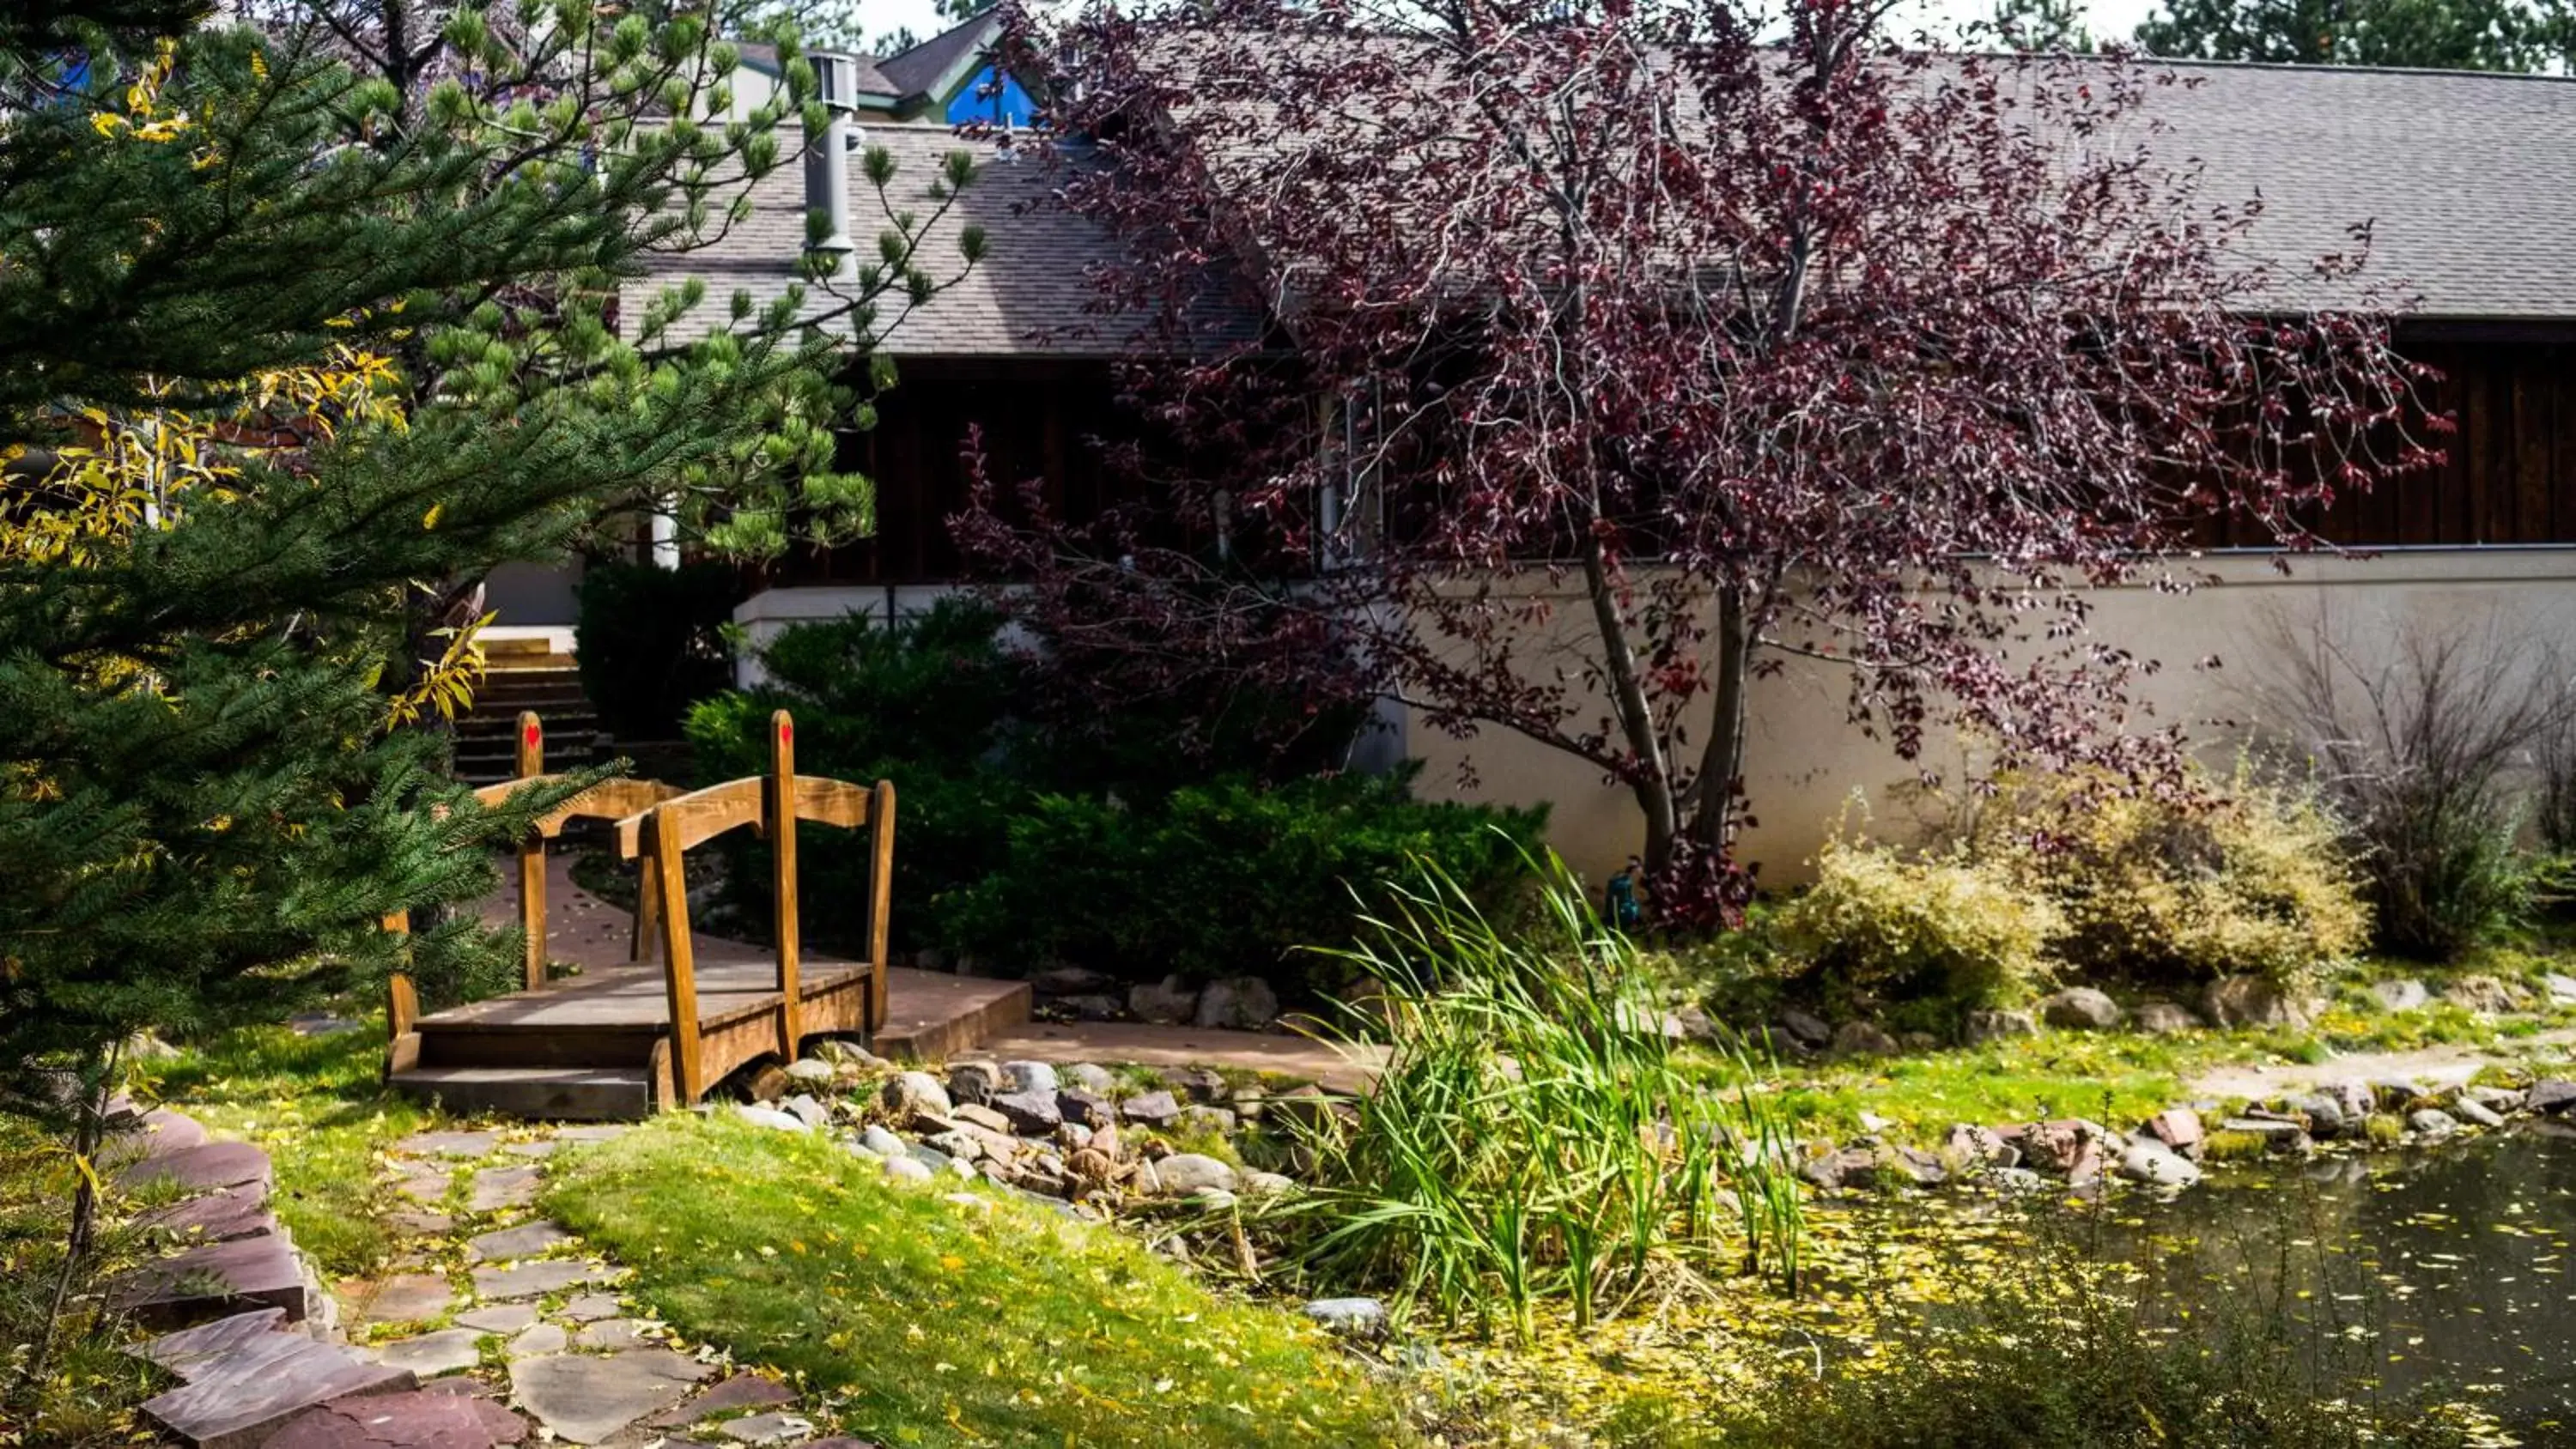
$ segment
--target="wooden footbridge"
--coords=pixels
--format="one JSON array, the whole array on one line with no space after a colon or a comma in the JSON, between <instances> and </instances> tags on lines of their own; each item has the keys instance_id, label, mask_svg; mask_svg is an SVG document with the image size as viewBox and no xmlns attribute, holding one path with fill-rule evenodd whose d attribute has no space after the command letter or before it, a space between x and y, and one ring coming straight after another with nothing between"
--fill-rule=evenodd
<instances>
[{"instance_id":1,"label":"wooden footbridge","mask_svg":"<svg viewBox=\"0 0 2576 1449\"><path fill-rule=\"evenodd\" d=\"M794 772L794 721L782 710L771 719L771 771L690 792L647 780L611 780L584 790L543 817L518 852L521 921L527 935L523 990L422 1016L411 981L398 974L391 982L386 1080L409 1095L440 1098L452 1109L565 1119L625 1119L692 1104L714 1083L761 1057L793 1062L808 1037L874 1033L887 1018L887 942L896 801L890 782L864 786ZM546 845L575 820L611 821L622 857L641 864L638 903L627 963L551 982L547 977ZM797 836L800 823L871 832L872 850L868 957L863 961L805 954L799 942ZM733 945L702 954L689 922L685 864L689 850L746 828L771 846L774 951L764 954ZM533 713L519 717L517 779L476 791L488 803L544 781L542 725Z\"/></svg>"}]
</instances>

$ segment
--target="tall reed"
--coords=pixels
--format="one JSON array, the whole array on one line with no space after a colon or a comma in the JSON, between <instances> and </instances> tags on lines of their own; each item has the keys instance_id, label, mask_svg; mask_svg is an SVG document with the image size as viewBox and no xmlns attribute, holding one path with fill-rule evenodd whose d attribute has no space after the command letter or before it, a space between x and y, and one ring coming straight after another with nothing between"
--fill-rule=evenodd
<instances>
[{"instance_id":1,"label":"tall reed","mask_svg":"<svg viewBox=\"0 0 2576 1449\"><path fill-rule=\"evenodd\" d=\"M1536 861L1538 910L1524 929L1498 930L1457 882L1427 863L1385 895L1391 907L1368 920L1361 947L1338 953L1380 982L1385 994L1344 1026L1349 1039L1384 1040L1391 1054L1354 1122L1313 1131L1314 1188L1279 1207L1270 1221L1302 1269L1321 1282L1379 1287L1489 1328L1498 1309L1526 1336L1540 1301L1564 1298L1579 1324L1616 1311L1662 1269L1691 1271L1740 1244L1747 1260L1794 1279L1801 1222L1785 1123L1753 1085L1750 1059L1734 1051L1735 1080L1716 1090L1682 1070L1660 1028L1662 1013L1632 943L1603 922L1561 860Z\"/></svg>"}]
</instances>

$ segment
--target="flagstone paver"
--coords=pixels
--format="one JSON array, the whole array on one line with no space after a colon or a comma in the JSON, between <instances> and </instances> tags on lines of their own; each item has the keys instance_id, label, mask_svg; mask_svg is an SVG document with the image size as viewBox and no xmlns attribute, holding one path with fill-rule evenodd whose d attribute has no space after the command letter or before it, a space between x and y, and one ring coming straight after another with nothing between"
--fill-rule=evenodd
<instances>
[{"instance_id":1,"label":"flagstone paver","mask_svg":"<svg viewBox=\"0 0 2576 1449\"><path fill-rule=\"evenodd\" d=\"M132 1225L140 1231L195 1241L221 1241L258 1236L276 1231L276 1219L267 1209L268 1188L254 1184L187 1198L137 1216Z\"/></svg>"},{"instance_id":2,"label":"flagstone paver","mask_svg":"<svg viewBox=\"0 0 2576 1449\"><path fill-rule=\"evenodd\" d=\"M459 1314L454 1321L460 1326L472 1329L480 1333L511 1334L538 1322L539 1312L534 1303L520 1302L490 1306Z\"/></svg>"},{"instance_id":3,"label":"flagstone paver","mask_svg":"<svg viewBox=\"0 0 2576 1449\"><path fill-rule=\"evenodd\" d=\"M627 1318L612 1318L583 1326L573 1337L574 1346L587 1350L614 1350L642 1346L645 1342L635 1321Z\"/></svg>"},{"instance_id":4,"label":"flagstone paver","mask_svg":"<svg viewBox=\"0 0 2576 1449\"><path fill-rule=\"evenodd\" d=\"M507 1268L475 1268L471 1276L478 1299L497 1302L542 1296L583 1284L598 1282L611 1277L614 1271L602 1265L575 1260L538 1260Z\"/></svg>"},{"instance_id":5,"label":"flagstone paver","mask_svg":"<svg viewBox=\"0 0 2576 1449\"><path fill-rule=\"evenodd\" d=\"M290 1321L302 1321L306 1311L306 1291L302 1265L281 1235L273 1235L202 1245L147 1264L118 1279L111 1289L111 1305L150 1326L176 1326L220 1312L262 1307L281 1308Z\"/></svg>"},{"instance_id":6,"label":"flagstone paver","mask_svg":"<svg viewBox=\"0 0 2576 1449\"><path fill-rule=\"evenodd\" d=\"M523 1158L540 1159L550 1157L558 1146L554 1138L508 1143L504 1149L509 1154Z\"/></svg>"},{"instance_id":7,"label":"flagstone paver","mask_svg":"<svg viewBox=\"0 0 2576 1449\"><path fill-rule=\"evenodd\" d=\"M475 1174L470 1185L467 1207L470 1212L482 1213L527 1206L533 1203L541 1179L539 1170L534 1165L484 1169Z\"/></svg>"},{"instance_id":8,"label":"flagstone paver","mask_svg":"<svg viewBox=\"0 0 2576 1449\"><path fill-rule=\"evenodd\" d=\"M689 1385L707 1374L706 1367L666 1349L641 1349L608 1355L566 1354L514 1361L509 1368L514 1398L556 1437L580 1444L595 1444L684 1397Z\"/></svg>"},{"instance_id":9,"label":"flagstone paver","mask_svg":"<svg viewBox=\"0 0 2576 1449\"><path fill-rule=\"evenodd\" d=\"M554 1248L574 1241L573 1235L557 1224L547 1220L536 1220L513 1227L488 1232L470 1239L467 1245L469 1261L508 1260L538 1256Z\"/></svg>"},{"instance_id":10,"label":"flagstone paver","mask_svg":"<svg viewBox=\"0 0 2576 1449\"><path fill-rule=\"evenodd\" d=\"M530 1429L516 1414L488 1400L426 1388L415 1392L345 1400L304 1412L267 1440L261 1449L483 1449L526 1442Z\"/></svg>"},{"instance_id":11,"label":"flagstone paver","mask_svg":"<svg viewBox=\"0 0 2576 1449\"><path fill-rule=\"evenodd\" d=\"M263 1190L273 1181L269 1159L262 1150L248 1143L218 1141L145 1157L118 1171L118 1183L132 1190L163 1181L187 1192L206 1192L255 1185Z\"/></svg>"},{"instance_id":12,"label":"flagstone paver","mask_svg":"<svg viewBox=\"0 0 2576 1449\"><path fill-rule=\"evenodd\" d=\"M561 1311L560 1316L576 1323L587 1323L618 1316L624 1311L616 1297L608 1294L591 1293L574 1297L566 1303Z\"/></svg>"},{"instance_id":13,"label":"flagstone paver","mask_svg":"<svg viewBox=\"0 0 2576 1449\"><path fill-rule=\"evenodd\" d=\"M563 1326L549 1322L539 1322L526 1327L511 1340L507 1352L511 1360L541 1357L562 1353L570 1346L570 1338Z\"/></svg>"},{"instance_id":14,"label":"flagstone paver","mask_svg":"<svg viewBox=\"0 0 2576 1449\"><path fill-rule=\"evenodd\" d=\"M438 1204L448 1196L451 1179L446 1170L430 1169L411 1173L394 1185L396 1193L413 1201L424 1204Z\"/></svg>"},{"instance_id":15,"label":"flagstone paver","mask_svg":"<svg viewBox=\"0 0 2576 1449\"><path fill-rule=\"evenodd\" d=\"M457 1327L377 1345L370 1351L377 1362L411 1371L419 1379L426 1380L470 1369L480 1363L479 1333L472 1328Z\"/></svg>"},{"instance_id":16,"label":"flagstone paver","mask_svg":"<svg viewBox=\"0 0 2576 1449\"><path fill-rule=\"evenodd\" d=\"M452 1288L446 1277L425 1273L408 1273L375 1280L355 1280L343 1283L335 1294L341 1303L351 1326L424 1321L445 1313L455 1300Z\"/></svg>"},{"instance_id":17,"label":"flagstone paver","mask_svg":"<svg viewBox=\"0 0 2576 1449\"><path fill-rule=\"evenodd\" d=\"M653 1417L646 1426L657 1428L680 1428L717 1413L782 1407L795 1403L795 1395L781 1383L753 1374L736 1374L721 1381L690 1401Z\"/></svg>"},{"instance_id":18,"label":"flagstone paver","mask_svg":"<svg viewBox=\"0 0 2576 1449\"><path fill-rule=\"evenodd\" d=\"M756 1445L790 1444L810 1438L815 1429L811 1422L792 1414L774 1411L727 1422L721 1426L721 1432L727 1437L741 1443Z\"/></svg>"},{"instance_id":19,"label":"flagstone paver","mask_svg":"<svg viewBox=\"0 0 2576 1449\"><path fill-rule=\"evenodd\" d=\"M468 1159L489 1156L499 1143L498 1133L488 1130L473 1131L434 1131L415 1134L392 1144L396 1153Z\"/></svg>"}]
</instances>

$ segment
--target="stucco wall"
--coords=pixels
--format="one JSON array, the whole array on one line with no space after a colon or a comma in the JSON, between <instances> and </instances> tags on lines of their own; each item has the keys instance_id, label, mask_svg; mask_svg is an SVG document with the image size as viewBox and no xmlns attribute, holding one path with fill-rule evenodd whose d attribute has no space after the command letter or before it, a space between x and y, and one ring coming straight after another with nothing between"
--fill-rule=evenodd
<instances>
[{"instance_id":1,"label":"stucco wall","mask_svg":"<svg viewBox=\"0 0 2576 1449\"><path fill-rule=\"evenodd\" d=\"M2178 597L2138 586L2101 591L2092 632L2164 667L2137 691L2155 713L2150 723L2182 722L2202 752L2221 763L2234 753L2281 625L2302 628L2321 614L2353 646L2392 651L2409 630L2500 630L2508 640L2576 642L2576 547L2397 550L2366 559L2313 558L2295 561L2285 577L2260 555L2223 555L2204 561L2203 570L2222 581ZM1910 828L1921 808L1907 799L1915 770L1846 723L1844 679L1828 666L1796 663L1784 675L1754 684L1747 778L1757 826L1745 843L1767 883L1805 880L1814 851L1859 796L1872 827L1893 833ZM1641 845L1643 822L1627 792L1602 780L1598 771L1519 736L1488 728L1462 741L1416 724L1407 730L1410 753L1426 762L1420 788L1434 797L1552 804L1552 843L1578 869L1599 880ZM1962 757L1956 741L1943 740L1928 760L1955 779ZM2218 668L2196 667L2216 655Z\"/></svg>"},{"instance_id":2,"label":"stucco wall","mask_svg":"<svg viewBox=\"0 0 2576 1449\"><path fill-rule=\"evenodd\" d=\"M2220 580L2181 597L2138 586L2101 591L2093 621L2094 634L2164 666L2138 690L2157 723L2181 721L2203 751L2222 761L2236 749L2239 725L2252 713L2251 686L2268 669L2266 655L2285 624L2296 632L2321 616L2353 645L2391 650L2412 630L2500 630L2509 640L2576 642L2576 547L2396 550L2366 559L2305 558L2283 576L2264 555L2223 555L2204 561L2200 570ZM1805 879L1812 852L1860 798L1874 828L1900 832L1916 817L1905 790L1917 771L1846 723L1843 681L1828 665L1794 664L1783 675L1756 683L1747 779L1759 825L1746 842L1768 883ZM1599 880L1641 845L1641 820L1630 797L1592 767L1509 732L1486 729L1458 739L1408 716L1391 739L1425 764L1419 788L1431 797L1552 805L1552 843L1578 869ZM910 586L776 589L748 601L735 615L757 642L795 622L861 612L880 619L926 609L946 588ZM1928 761L1955 779L1962 758L1955 742L1943 741ZM1581 647L1581 632L1562 622L1564 647ZM1559 663L1543 648L1526 656L1546 668ZM744 682L757 680L757 665L745 664Z\"/></svg>"}]
</instances>

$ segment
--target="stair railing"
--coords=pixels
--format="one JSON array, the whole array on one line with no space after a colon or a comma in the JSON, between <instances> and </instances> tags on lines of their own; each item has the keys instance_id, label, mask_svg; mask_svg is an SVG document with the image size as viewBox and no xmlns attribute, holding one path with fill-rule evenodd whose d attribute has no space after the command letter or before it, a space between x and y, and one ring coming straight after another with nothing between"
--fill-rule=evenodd
<instances>
[{"instance_id":1,"label":"stair railing","mask_svg":"<svg viewBox=\"0 0 2576 1449\"><path fill-rule=\"evenodd\" d=\"M645 862L643 895L658 911L671 1032L674 1104L692 1105L709 1085L704 1078L692 932L688 918L685 854L689 849L737 829L749 828L772 846L772 897L778 1054L784 1062L795 1060L803 1037L800 920L796 839L798 821L873 831L869 971L862 1015L865 1029L874 1032L885 1020L887 944L896 799L893 784L881 779L871 787L794 772L794 721L783 709L770 720L771 768L766 775L741 778L668 799L617 823L621 857Z\"/></svg>"}]
</instances>

